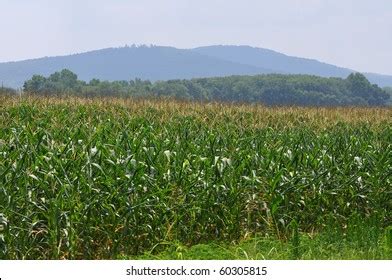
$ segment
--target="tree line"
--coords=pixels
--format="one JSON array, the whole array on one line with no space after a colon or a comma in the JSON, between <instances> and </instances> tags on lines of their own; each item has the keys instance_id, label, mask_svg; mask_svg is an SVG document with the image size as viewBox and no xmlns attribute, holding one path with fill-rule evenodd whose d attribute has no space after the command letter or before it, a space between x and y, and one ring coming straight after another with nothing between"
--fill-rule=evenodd
<instances>
[{"instance_id":1,"label":"tree line","mask_svg":"<svg viewBox=\"0 0 392 280\"><path fill-rule=\"evenodd\" d=\"M384 91L388 93L390 97L388 103L388 105L392 105L392 87L387 87L383 89L385 90Z\"/></svg>"},{"instance_id":2,"label":"tree line","mask_svg":"<svg viewBox=\"0 0 392 280\"><path fill-rule=\"evenodd\" d=\"M84 97L99 97L103 96L124 97L171 97L184 100L229 102L260 103L267 105L336 106L384 106L390 102L391 95L385 90L376 85L370 83L365 76L359 73L350 74L346 79L338 78L326 78L308 75L290 75L274 74L251 76L237 76L210 78L202 78L187 80L176 80L152 82L139 79L127 81L103 81L96 79L87 82L79 80L76 74L66 69L46 77L37 74L23 84L24 93L43 96L59 96L68 95Z\"/></svg>"},{"instance_id":3,"label":"tree line","mask_svg":"<svg viewBox=\"0 0 392 280\"><path fill-rule=\"evenodd\" d=\"M17 91L14 89L7 87L3 87L5 86L1 85L0 90L0 96L11 96L16 95Z\"/></svg>"}]
</instances>

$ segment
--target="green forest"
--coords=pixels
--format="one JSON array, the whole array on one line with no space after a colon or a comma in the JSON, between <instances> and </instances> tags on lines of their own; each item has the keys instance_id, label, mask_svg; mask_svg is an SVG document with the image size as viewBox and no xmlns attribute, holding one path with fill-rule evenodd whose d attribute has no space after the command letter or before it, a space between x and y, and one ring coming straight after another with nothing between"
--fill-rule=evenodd
<instances>
[{"instance_id":1,"label":"green forest","mask_svg":"<svg viewBox=\"0 0 392 280\"><path fill-rule=\"evenodd\" d=\"M364 75L359 73L350 74L346 79L338 78L326 78L308 75L291 75L273 74L250 76L237 76L210 78L201 78L186 80L175 80L151 82L139 79L127 81L102 81L94 78L89 82L79 80L77 74L65 69L46 77L36 74L29 80L25 82L23 88L25 93L33 95L46 96L55 96L106 97L171 97L182 100L248 103L260 103L271 106L287 106L291 105L308 106L387 106L390 102L392 89L383 89L376 85L370 83Z\"/></svg>"}]
</instances>

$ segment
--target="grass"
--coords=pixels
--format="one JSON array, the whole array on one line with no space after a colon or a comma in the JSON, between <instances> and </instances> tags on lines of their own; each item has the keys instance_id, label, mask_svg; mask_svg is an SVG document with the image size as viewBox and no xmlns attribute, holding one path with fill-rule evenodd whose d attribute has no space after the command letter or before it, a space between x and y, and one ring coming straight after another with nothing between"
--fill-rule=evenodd
<instances>
[{"instance_id":1,"label":"grass","mask_svg":"<svg viewBox=\"0 0 392 280\"><path fill-rule=\"evenodd\" d=\"M67 99L21 99L1 98L0 105L0 257L4 259L60 259L181 258L322 259L391 259L392 167L392 110L387 108L267 108L263 106L185 103L169 101L105 99L97 100Z\"/></svg>"},{"instance_id":2,"label":"grass","mask_svg":"<svg viewBox=\"0 0 392 280\"><path fill-rule=\"evenodd\" d=\"M273 236L258 236L246 239L239 242L225 243L210 242L205 244L200 244L188 247L178 243L168 243L164 242L155 246L153 249L141 255L133 256L121 255L116 258L123 259L185 260L260 260L363 260L373 260L392 259L392 248L391 244L392 236L392 227L387 228L383 232L378 228L366 222L353 220L348 228L344 229L330 227L321 233L314 234L304 233L299 233L297 237L293 232L288 240L280 240Z\"/></svg>"},{"instance_id":3,"label":"grass","mask_svg":"<svg viewBox=\"0 0 392 280\"><path fill-rule=\"evenodd\" d=\"M295 253L292 244L280 241L274 238L267 238L247 240L235 245L215 243L201 244L188 247L178 244L174 244L170 246L163 251L158 253L153 253L147 252L142 255L134 256L119 256L118 259L173 260L271 260L367 260L391 259L391 253L381 246L377 246L359 247L358 244L345 241L339 241L330 244L330 240L322 238L310 239L306 236L301 239L300 253Z\"/></svg>"}]
</instances>

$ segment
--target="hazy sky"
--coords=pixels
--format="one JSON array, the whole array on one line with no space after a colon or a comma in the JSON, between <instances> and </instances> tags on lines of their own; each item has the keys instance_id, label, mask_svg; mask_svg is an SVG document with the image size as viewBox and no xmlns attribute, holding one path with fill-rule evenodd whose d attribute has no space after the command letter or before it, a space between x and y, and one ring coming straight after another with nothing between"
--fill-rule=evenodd
<instances>
[{"instance_id":1,"label":"hazy sky","mask_svg":"<svg viewBox=\"0 0 392 280\"><path fill-rule=\"evenodd\" d=\"M67 54L102 48L136 44L168 45L184 48L206 45L223 44L248 45L273 49L290 55L313 58L357 70L392 74L392 0L386 0L230 0L67 0L0 0L0 62L46 56Z\"/></svg>"}]
</instances>

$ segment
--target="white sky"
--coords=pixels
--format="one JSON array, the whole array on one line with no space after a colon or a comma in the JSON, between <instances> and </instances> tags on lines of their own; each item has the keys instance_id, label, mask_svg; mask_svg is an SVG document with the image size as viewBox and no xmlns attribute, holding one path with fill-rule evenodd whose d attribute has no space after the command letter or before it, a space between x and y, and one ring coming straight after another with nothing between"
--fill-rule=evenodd
<instances>
[{"instance_id":1,"label":"white sky","mask_svg":"<svg viewBox=\"0 0 392 280\"><path fill-rule=\"evenodd\" d=\"M392 74L392 0L386 0L211 0L48 0L0 0L0 62L47 56L68 54L109 47L115 47L134 44L143 44L167 45L184 48L216 44L248 45L273 49L291 55L312 58L361 71Z\"/></svg>"}]
</instances>

